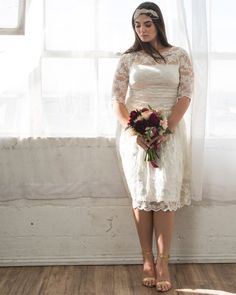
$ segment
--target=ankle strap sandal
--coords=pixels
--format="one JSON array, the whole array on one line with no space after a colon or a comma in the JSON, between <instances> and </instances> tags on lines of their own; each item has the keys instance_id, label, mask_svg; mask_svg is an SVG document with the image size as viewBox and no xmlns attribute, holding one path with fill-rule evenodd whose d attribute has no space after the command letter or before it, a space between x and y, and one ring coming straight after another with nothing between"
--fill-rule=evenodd
<instances>
[{"instance_id":1,"label":"ankle strap sandal","mask_svg":"<svg viewBox=\"0 0 236 295\"><path fill-rule=\"evenodd\" d=\"M156 289L158 292L162 292L170 290L172 287L170 280L161 280L156 282ZM157 256L157 260L158 258L161 259L166 259L168 262L168 260L170 256L169 254L158 254Z\"/></svg>"},{"instance_id":2,"label":"ankle strap sandal","mask_svg":"<svg viewBox=\"0 0 236 295\"><path fill-rule=\"evenodd\" d=\"M144 277L142 280L142 286L143 284L146 288L147 287L151 288L156 286L156 278L153 276L147 276L149 277ZM149 255L151 255L153 260L154 260L154 258L152 250L146 251L147 250L142 250L142 252L143 258L144 258Z\"/></svg>"}]
</instances>

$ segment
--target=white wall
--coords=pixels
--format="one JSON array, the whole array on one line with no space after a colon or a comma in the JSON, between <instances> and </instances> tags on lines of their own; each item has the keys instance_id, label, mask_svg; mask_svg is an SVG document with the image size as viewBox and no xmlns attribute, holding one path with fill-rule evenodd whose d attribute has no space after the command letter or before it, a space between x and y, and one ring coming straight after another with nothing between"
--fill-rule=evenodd
<instances>
[{"instance_id":1,"label":"white wall","mask_svg":"<svg viewBox=\"0 0 236 295\"><path fill-rule=\"evenodd\" d=\"M44 171L44 175L39 182L43 188L37 187L41 200L37 200L35 193L22 199L9 194L7 202L6 187L0 205L0 265L38 265L61 264L88 264L137 263L141 262L140 249L131 211L131 203L124 188L117 164L114 141L102 140L97 145L89 141L63 139L64 146L54 139L47 140L37 139L40 143L34 142L34 148L26 149L19 144L12 149L9 144L2 145L0 156L0 175L5 182L0 180L1 185L6 184L6 167L6 156L20 165L22 159L32 159L32 155L37 147L39 152L41 148L47 161L60 151L60 158L64 158L64 168L63 173L66 177L68 184L72 180L78 179L78 186L81 180L87 179L82 190L78 190L78 196L75 195L77 185L66 196L66 187L62 183L58 173L61 161L54 161L55 176L51 175L52 168ZM212 145L208 145L206 152L206 162L204 194L204 200L181 209L176 212L174 233L172 242L170 262L236 262L236 223L235 214L236 210L235 191L228 181L234 171L225 176L225 181L221 175L226 161L219 166L219 150ZM227 148L220 150L220 156L226 158L230 161L235 161ZM51 191L50 200L45 197L46 190L44 186L47 182L55 185ZM20 187L20 182L14 183L12 191ZM59 186L58 193L59 199L56 199L55 186ZM214 186L214 180L219 178L219 186ZM15 168L19 175L22 166ZM45 144L50 144L50 148L45 150ZM13 172L14 181L17 173ZM32 186L27 191L32 193ZM86 169L87 164L91 169Z\"/></svg>"}]
</instances>

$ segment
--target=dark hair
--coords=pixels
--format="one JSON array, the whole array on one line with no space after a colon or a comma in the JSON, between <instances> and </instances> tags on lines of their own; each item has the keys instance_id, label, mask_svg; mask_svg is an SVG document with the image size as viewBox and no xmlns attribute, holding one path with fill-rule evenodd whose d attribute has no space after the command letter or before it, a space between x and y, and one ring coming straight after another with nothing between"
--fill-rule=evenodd
<instances>
[{"instance_id":1,"label":"dark hair","mask_svg":"<svg viewBox=\"0 0 236 295\"><path fill-rule=\"evenodd\" d=\"M139 9L150 9L154 10L157 14L158 18L149 13L145 13L145 15L149 16L152 20L156 28L157 32L157 38L160 43L164 46L167 47L171 47L172 45L168 43L165 29L165 25L161 10L160 9L155 3L151 2L143 2L136 8L132 16L132 25L135 35L135 41L133 45L127 50L123 53L127 53L136 52L142 50L143 50L151 56L156 61L158 61L158 59L163 59L165 62L165 59L158 50L153 47L149 42L142 42L138 36L135 30L135 24L134 15L136 10ZM156 53L160 56L158 57L154 56L155 52Z\"/></svg>"}]
</instances>

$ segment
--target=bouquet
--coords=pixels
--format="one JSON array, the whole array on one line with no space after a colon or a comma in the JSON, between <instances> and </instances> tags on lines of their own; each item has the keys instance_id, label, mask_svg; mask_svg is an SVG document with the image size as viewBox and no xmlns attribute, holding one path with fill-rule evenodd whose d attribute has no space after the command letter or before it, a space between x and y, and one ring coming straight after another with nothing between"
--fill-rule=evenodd
<instances>
[{"instance_id":1,"label":"bouquet","mask_svg":"<svg viewBox=\"0 0 236 295\"><path fill-rule=\"evenodd\" d=\"M171 133L172 133L168 127L168 122L163 110L157 110L153 109L149 104L147 108L137 109L130 112L128 126L127 124L126 130L131 128L131 135L140 135L144 137L146 141L151 142L153 139L154 141L151 146L147 149L146 154L144 160L146 161L150 161L153 167L157 168L158 166L157 162L159 158L158 154L159 146L157 143L157 137Z\"/></svg>"}]
</instances>

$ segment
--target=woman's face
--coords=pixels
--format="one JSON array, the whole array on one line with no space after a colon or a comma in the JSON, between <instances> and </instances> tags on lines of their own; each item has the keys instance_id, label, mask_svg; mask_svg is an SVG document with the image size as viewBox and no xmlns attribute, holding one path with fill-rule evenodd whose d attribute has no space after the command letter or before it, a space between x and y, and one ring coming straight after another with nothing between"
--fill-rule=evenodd
<instances>
[{"instance_id":1,"label":"woman's face","mask_svg":"<svg viewBox=\"0 0 236 295\"><path fill-rule=\"evenodd\" d=\"M142 14L136 18L134 22L135 24L135 31L142 42L153 42L156 40L157 32L156 28L151 18L151 17L148 16L144 14Z\"/></svg>"}]
</instances>

